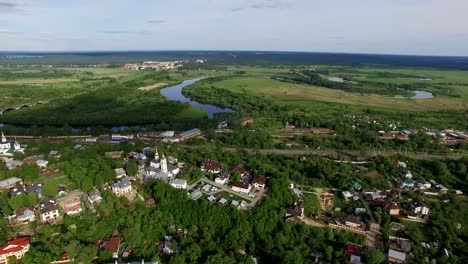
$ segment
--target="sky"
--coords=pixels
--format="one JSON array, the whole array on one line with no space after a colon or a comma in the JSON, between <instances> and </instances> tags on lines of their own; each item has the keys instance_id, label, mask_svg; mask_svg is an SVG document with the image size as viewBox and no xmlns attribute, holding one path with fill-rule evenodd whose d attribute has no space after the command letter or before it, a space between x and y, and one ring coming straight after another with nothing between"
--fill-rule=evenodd
<instances>
[{"instance_id":1,"label":"sky","mask_svg":"<svg viewBox=\"0 0 468 264\"><path fill-rule=\"evenodd\" d=\"M64 51L151 50L260 50L362 53L389 54L438 55L468 56L468 0L0 0L0 51Z\"/></svg>"}]
</instances>

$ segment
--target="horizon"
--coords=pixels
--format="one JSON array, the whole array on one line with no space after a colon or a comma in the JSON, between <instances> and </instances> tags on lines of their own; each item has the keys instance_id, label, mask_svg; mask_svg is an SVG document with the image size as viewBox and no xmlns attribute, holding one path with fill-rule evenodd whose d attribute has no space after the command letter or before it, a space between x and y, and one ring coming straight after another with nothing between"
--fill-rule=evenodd
<instances>
[{"instance_id":1,"label":"horizon","mask_svg":"<svg viewBox=\"0 0 468 264\"><path fill-rule=\"evenodd\" d=\"M146 0L135 3L129 0L101 1L82 0L74 2L51 0L37 2L30 0L0 0L0 49L4 52L76 52L109 51L166 51L170 50L185 51L196 50L219 51L265 51L392 55L429 56L446 56L463 57L468 56L468 26L464 21L464 10L468 10L468 1L454 0L449 4L441 1L419 1L351 0L347 1L333 0L327 2L299 0L232 0L220 1L206 0L174 1L162 0L157 2Z\"/></svg>"}]
</instances>

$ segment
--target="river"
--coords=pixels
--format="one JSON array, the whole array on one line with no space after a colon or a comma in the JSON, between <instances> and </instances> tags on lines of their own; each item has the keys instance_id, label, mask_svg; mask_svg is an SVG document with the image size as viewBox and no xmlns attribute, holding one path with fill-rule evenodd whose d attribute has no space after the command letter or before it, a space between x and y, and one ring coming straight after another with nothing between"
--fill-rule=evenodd
<instances>
[{"instance_id":1,"label":"river","mask_svg":"<svg viewBox=\"0 0 468 264\"><path fill-rule=\"evenodd\" d=\"M189 98L185 97L182 93L183 89L188 86L193 84L205 78L195 78L197 79L186 80L179 84L161 89L160 93L168 100L177 101L184 103L188 103L193 106L199 109L203 110L207 112L209 118L213 118L214 114L219 113L226 113L233 112L233 110L228 108L221 108L214 105L206 104L202 104L198 102L194 101Z\"/></svg>"}]
</instances>

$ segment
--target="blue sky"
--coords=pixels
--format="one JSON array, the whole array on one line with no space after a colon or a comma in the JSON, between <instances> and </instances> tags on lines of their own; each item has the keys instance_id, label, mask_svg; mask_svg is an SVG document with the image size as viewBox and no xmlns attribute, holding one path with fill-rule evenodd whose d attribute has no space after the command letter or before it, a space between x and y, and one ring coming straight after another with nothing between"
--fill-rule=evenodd
<instances>
[{"instance_id":1,"label":"blue sky","mask_svg":"<svg viewBox=\"0 0 468 264\"><path fill-rule=\"evenodd\" d=\"M269 50L337 52L434 55L468 55L468 0L0 0L0 50L43 51L96 50Z\"/></svg>"}]
</instances>

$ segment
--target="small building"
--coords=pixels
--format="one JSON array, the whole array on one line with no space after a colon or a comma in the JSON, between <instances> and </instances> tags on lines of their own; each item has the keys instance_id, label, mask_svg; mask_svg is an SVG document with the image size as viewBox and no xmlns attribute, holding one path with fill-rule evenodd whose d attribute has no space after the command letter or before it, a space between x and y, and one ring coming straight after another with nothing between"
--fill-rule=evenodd
<instances>
[{"instance_id":1,"label":"small building","mask_svg":"<svg viewBox=\"0 0 468 264\"><path fill-rule=\"evenodd\" d=\"M294 206L286 209L286 219L292 218L302 220L304 217L304 207L302 201L297 201Z\"/></svg>"},{"instance_id":2,"label":"small building","mask_svg":"<svg viewBox=\"0 0 468 264\"><path fill-rule=\"evenodd\" d=\"M202 133L202 131L200 129L196 128L189 130L181 133L176 136L180 141L184 141L194 137L200 136Z\"/></svg>"},{"instance_id":3,"label":"small building","mask_svg":"<svg viewBox=\"0 0 468 264\"><path fill-rule=\"evenodd\" d=\"M47 223L52 224L60 220L61 219L56 200L52 198L48 197L44 198L40 205L40 215L41 221L43 224Z\"/></svg>"},{"instance_id":4,"label":"small building","mask_svg":"<svg viewBox=\"0 0 468 264\"><path fill-rule=\"evenodd\" d=\"M8 263L8 259L12 257L16 258L18 260L22 259L29 250L30 246L30 243L29 238L18 238L9 241L0 247L0 263L4 264L3 263L7 264Z\"/></svg>"},{"instance_id":5,"label":"small building","mask_svg":"<svg viewBox=\"0 0 468 264\"><path fill-rule=\"evenodd\" d=\"M266 187L266 183L267 179L265 176L260 176L262 177L257 177L252 180L253 187L257 189L264 189Z\"/></svg>"},{"instance_id":6,"label":"small building","mask_svg":"<svg viewBox=\"0 0 468 264\"><path fill-rule=\"evenodd\" d=\"M0 181L0 190L10 189L11 188L15 186L19 183L20 184L22 184L22 179L16 177L12 177L7 179L6 180Z\"/></svg>"},{"instance_id":7,"label":"small building","mask_svg":"<svg viewBox=\"0 0 468 264\"><path fill-rule=\"evenodd\" d=\"M217 201L215 200L217 200L215 196L211 195L208 197L207 196L207 200L212 203L215 202Z\"/></svg>"},{"instance_id":8,"label":"small building","mask_svg":"<svg viewBox=\"0 0 468 264\"><path fill-rule=\"evenodd\" d=\"M9 170L17 169L21 167L23 164L23 162L22 161L9 159L5 163L6 168Z\"/></svg>"},{"instance_id":9,"label":"small building","mask_svg":"<svg viewBox=\"0 0 468 264\"><path fill-rule=\"evenodd\" d=\"M243 164L238 164L234 166L229 169L234 173L239 173L242 177L246 174L246 170Z\"/></svg>"},{"instance_id":10,"label":"small building","mask_svg":"<svg viewBox=\"0 0 468 264\"><path fill-rule=\"evenodd\" d=\"M23 185L23 184L17 187L11 188L10 190L10 194L11 196L15 196L23 194L35 193L36 195L40 197L42 194L42 184L40 183L34 183L32 184L27 184Z\"/></svg>"},{"instance_id":11,"label":"small building","mask_svg":"<svg viewBox=\"0 0 468 264\"><path fill-rule=\"evenodd\" d=\"M223 206L227 204L228 201L224 198L221 198L218 202L218 204L223 205Z\"/></svg>"},{"instance_id":12,"label":"small building","mask_svg":"<svg viewBox=\"0 0 468 264\"><path fill-rule=\"evenodd\" d=\"M127 197L131 195L133 189L131 183L127 179L123 179L118 181L113 184L112 185L112 190L116 196L120 197L124 196L128 196Z\"/></svg>"},{"instance_id":13,"label":"small building","mask_svg":"<svg viewBox=\"0 0 468 264\"><path fill-rule=\"evenodd\" d=\"M62 156L61 155L58 151L54 150L51 150L49 153L49 158L54 159L58 159Z\"/></svg>"},{"instance_id":14,"label":"small building","mask_svg":"<svg viewBox=\"0 0 468 264\"><path fill-rule=\"evenodd\" d=\"M400 208L397 203L393 202L391 202L387 204L384 209L387 213L393 216L398 216L400 213Z\"/></svg>"},{"instance_id":15,"label":"small building","mask_svg":"<svg viewBox=\"0 0 468 264\"><path fill-rule=\"evenodd\" d=\"M235 182L231 187L232 190L236 192L247 194L250 192L252 186L251 185L251 184L243 182Z\"/></svg>"},{"instance_id":16,"label":"small building","mask_svg":"<svg viewBox=\"0 0 468 264\"><path fill-rule=\"evenodd\" d=\"M106 250L111 252L114 259L118 259L121 241L121 240L119 236L114 236L103 240L99 245L99 248L102 250Z\"/></svg>"},{"instance_id":17,"label":"small building","mask_svg":"<svg viewBox=\"0 0 468 264\"><path fill-rule=\"evenodd\" d=\"M186 180L178 179L173 179L170 183L171 186L178 189L186 189L187 187L187 182Z\"/></svg>"},{"instance_id":18,"label":"small building","mask_svg":"<svg viewBox=\"0 0 468 264\"><path fill-rule=\"evenodd\" d=\"M36 161L36 165L41 168L46 168L48 164L48 161L46 160L40 159Z\"/></svg>"},{"instance_id":19,"label":"small building","mask_svg":"<svg viewBox=\"0 0 468 264\"><path fill-rule=\"evenodd\" d=\"M11 225L20 225L27 224L36 220L35 213L33 208L24 207L24 208L17 209L13 215L8 217L9 223Z\"/></svg>"},{"instance_id":20,"label":"small building","mask_svg":"<svg viewBox=\"0 0 468 264\"><path fill-rule=\"evenodd\" d=\"M345 219L345 225L354 228L362 228L363 226L363 225L359 218L353 215L348 215Z\"/></svg>"},{"instance_id":21,"label":"small building","mask_svg":"<svg viewBox=\"0 0 468 264\"><path fill-rule=\"evenodd\" d=\"M96 203L101 203L99 202L103 199L99 191L95 186L88 194L88 200L91 204Z\"/></svg>"},{"instance_id":22,"label":"small building","mask_svg":"<svg viewBox=\"0 0 468 264\"><path fill-rule=\"evenodd\" d=\"M72 215L77 214L83 211L81 200L81 198L84 194L84 193L78 190L76 191L69 192L66 196L64 196L57 198L57 202L64 212L64 213L68 215Z\"/></svg>"},{"instance_id":23,"label":"small building","mask_svg":"<svg viewBox=\"0 0 468 264\"><path fill-rule=\"evenodd\" d=\"M392 263L395 263L402 264L407 262L407 257L406 253L398 251L391 249L389 249L388 254L388 261Z\"/></svg>"},{"instance_id":24,"label":"small building","mask_svg":"<svg viewBox=\"0 0 468 264\"><path fill-rule=\"evenodd\" d=\"M348 191L343 191L342 194L345 200L347 200L353 197L353 194Z\"/></svg>"},{"instance_id":25,"label":"small building","mask_svg":"<svg viewBox=\"0 0 468 264\"><path fill-rule=\"evenodd\" d=\"M118 168L114 169L114 170L116 174L116 178L120 179L121 178L126 176L126 173L124 169L122 168Z\"/></svg>"},{"instance_id":26,"label":"small building","mask_svg":"<svg viewBox=\"0 0 468 264\"><path fill-rule=\"evenodd\" d=\"M215 183L219 184L224 185L229 181L230 177L229 173L225 172L226 173L223 173L219 176L215 178Z\"/></svg>"},{"instance_id":27,"label":"small building","mask_svg":"<svg viewBox=\"0 0 468 264\"><path fill-rule=\"evenodd\" d=\"M206 159L208 160L203 160L201 164L201 170L205 173L211 173L216 174L220 173L222 168L221 167L220 163L216 160Z\"/></svg>"}]
</instances>

